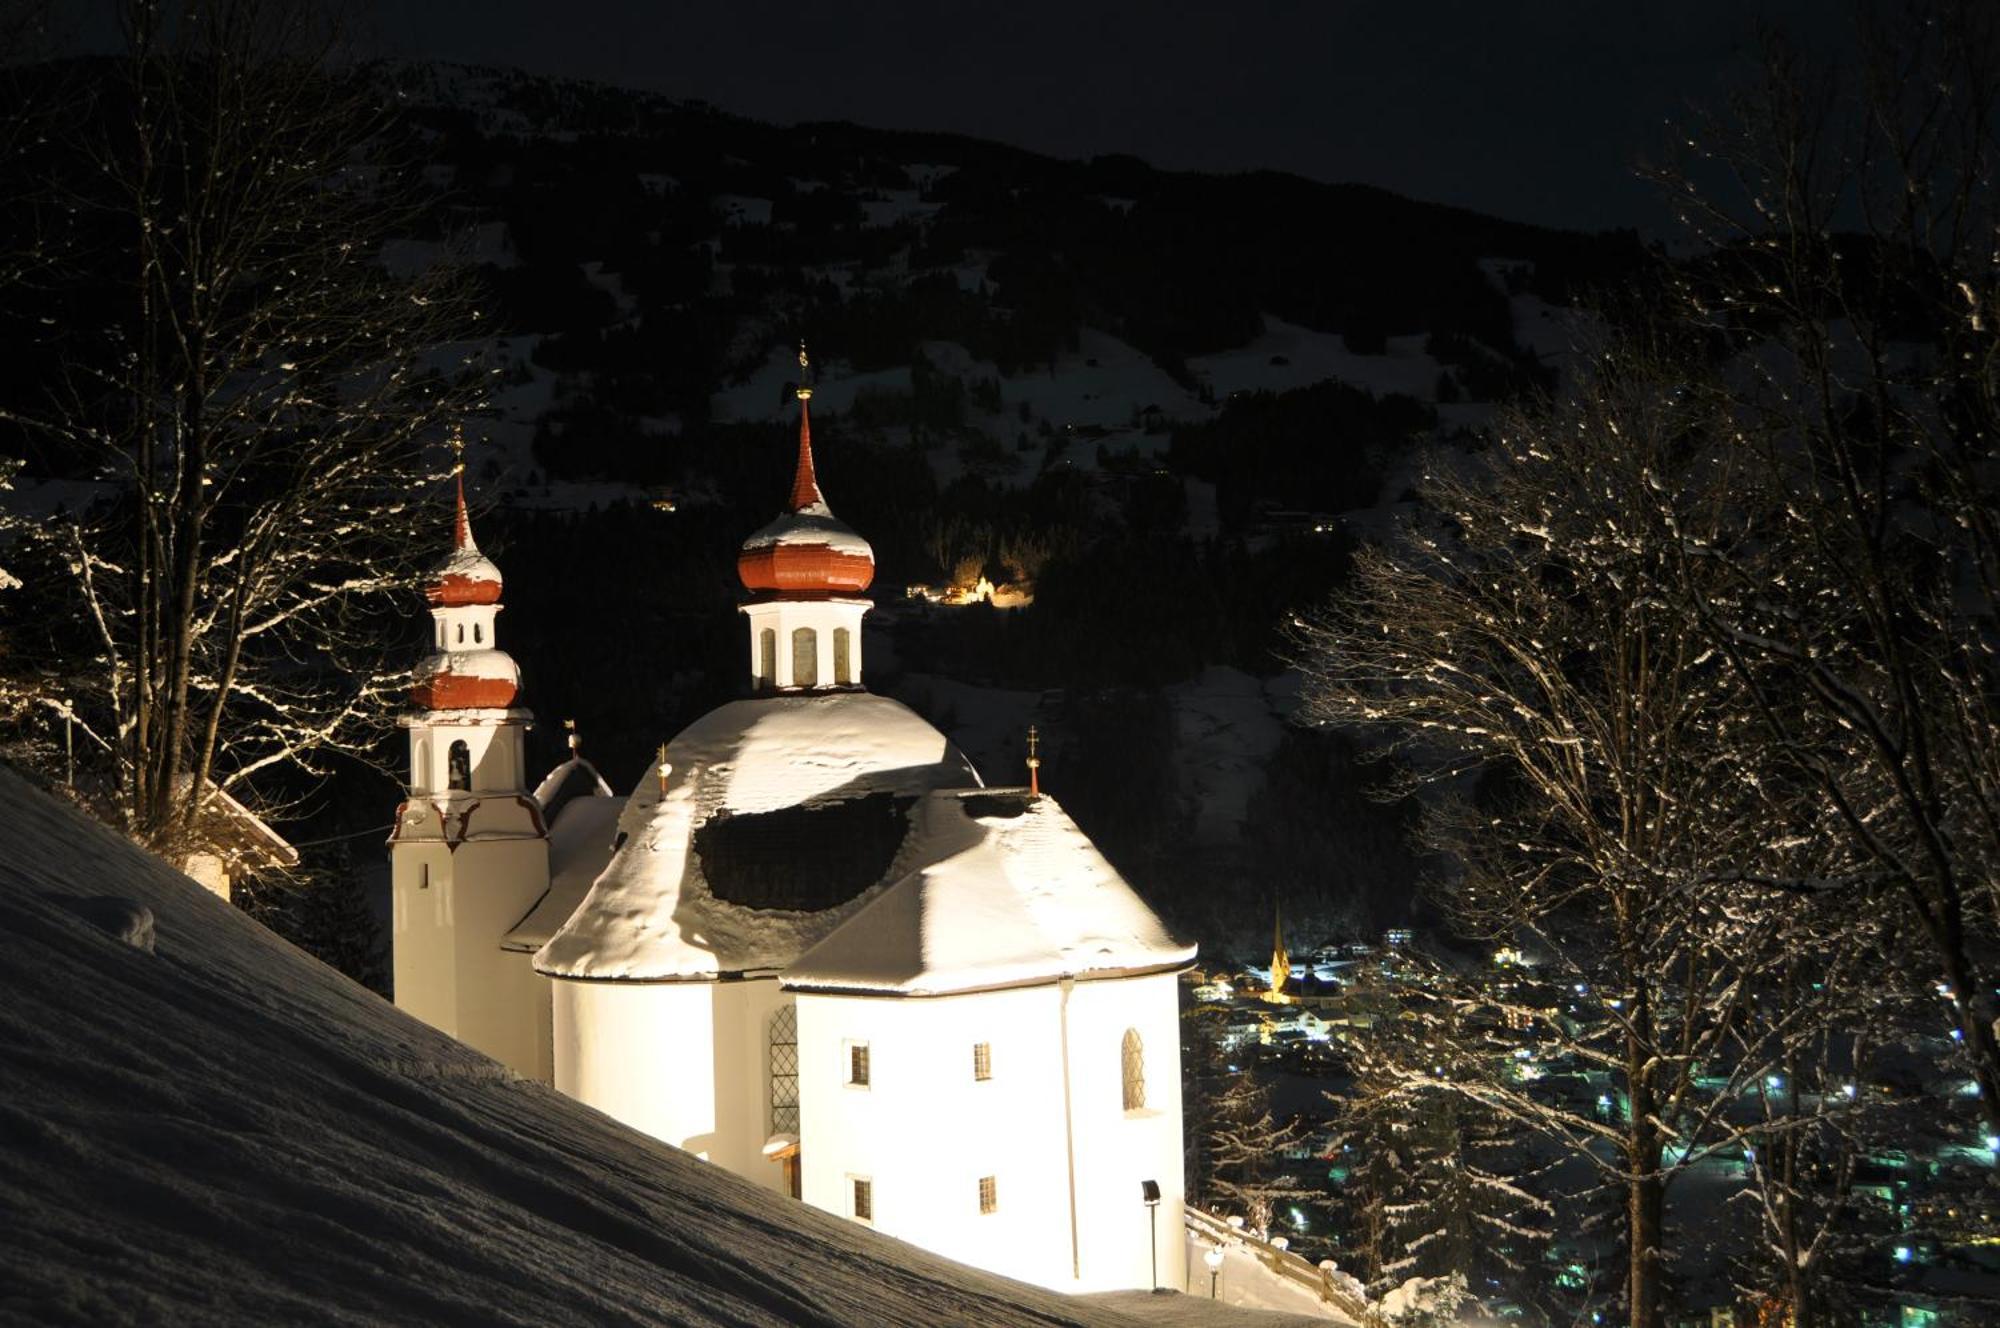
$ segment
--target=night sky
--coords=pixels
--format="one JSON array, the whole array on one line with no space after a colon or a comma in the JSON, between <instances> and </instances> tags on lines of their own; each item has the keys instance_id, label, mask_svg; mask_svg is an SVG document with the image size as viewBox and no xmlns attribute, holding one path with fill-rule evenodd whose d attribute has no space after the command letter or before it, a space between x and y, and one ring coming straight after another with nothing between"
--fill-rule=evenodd
<instances>
[{"instance_id":1,"label":"night sky","mask_svg":"<svg viewBox=\"0 0 2000 1328\"><path fill-rule=\"evenodd\" d=\"M1162 167L1220 171L1273 167L1328 181L1356 181L1512 218L1575 227L1664 226L1664 216L1631 164L1662 142L1665 120L1696 100L1711 101L1747 68L1760 15L1785 26L1845 27L1838 0L1686 0L1670 5L1607 3L1603 0L1322 0L1318 3L1077 3L1073 0L1015 0L1011 3L687 4L616 0L363 0L377 46L391 54L506 65L652 88L774 123L840 118L880 127L962 132L1067 157L1126 151Z\"/></svg>"}]
</instances>

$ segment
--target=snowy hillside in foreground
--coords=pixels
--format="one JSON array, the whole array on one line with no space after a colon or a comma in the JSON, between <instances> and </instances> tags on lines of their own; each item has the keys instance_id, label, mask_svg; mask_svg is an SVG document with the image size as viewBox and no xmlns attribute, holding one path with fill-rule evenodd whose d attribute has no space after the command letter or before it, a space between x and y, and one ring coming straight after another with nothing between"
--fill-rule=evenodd
<instances>
[{"instance_id":1,"label":"snowy hillside in foreground","mask_svg":"<svg viewBox=\"0 0 2000 1328\"><path fill-rule=\"evenodd\" d=\"M505 1071L294 950L183 877L5 771L0 778L0 1082L0 1321L13 1323L837 1324L1297 1324L1308 1320L1227 1310L1194 1298L1138 1293L1074 1300L971 1270L763 1191Z\"/></svg>"}]
</instances>

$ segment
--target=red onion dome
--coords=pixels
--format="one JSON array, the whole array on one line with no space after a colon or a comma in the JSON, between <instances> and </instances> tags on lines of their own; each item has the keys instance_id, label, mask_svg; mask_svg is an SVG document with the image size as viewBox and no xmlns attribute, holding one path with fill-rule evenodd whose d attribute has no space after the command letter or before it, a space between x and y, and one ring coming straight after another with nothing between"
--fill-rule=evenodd
<instances>
[{"instance_id":1,"label":"red onion dome","mask_svg":"<svg viewBox=\"0 0 2000 1328\"><path fill-rule=\"evenodd\" d=\"M432 572L424 587L430 604L447 607L494 604L500 600L502 579L499 567L481 553L473 539L466 510L462 474L457 487L454 547L445 560Z\"/></svg>"},{"instance_id":2,"label":"red onion dome","mask_svg":"<svg viewBox=\"0 0 2000 1328\"><path fill-rule=\"evenodd\" d=\"M788 511L746 539L738 558L739 577L746 588L759 593L835 595L861 593L872 583L875 569L871 545L832 515L816 483L811 447L807 389L800 389L801 411L797 467Z\"/></svg>"},{"instance_id":3,"label":"red onion dome","mask_svg":"<svg viewBox=\"0 0 2000 1328\"><path fill-rule=\"evenodd\" d=\"M506 652L491 648L469 651L446 651L432 654L417 669L411 695L414 705L426 710L483 709L510 708L519 692L520 678L517 664Z\"/></svg>"}]
</instances>

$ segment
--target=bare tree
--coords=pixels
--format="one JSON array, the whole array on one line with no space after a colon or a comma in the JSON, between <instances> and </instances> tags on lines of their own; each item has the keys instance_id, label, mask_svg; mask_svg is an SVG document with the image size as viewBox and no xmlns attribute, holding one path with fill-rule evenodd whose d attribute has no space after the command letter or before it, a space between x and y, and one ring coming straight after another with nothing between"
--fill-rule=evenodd
<instances>
[{"instance_id":1,"label":"bare tree","mask_svg":"<svg viewBox=\"0 0 2000 1328\"><path fill-rule=\"evenodd\" d=\"M1311 719L1373 730L1431 796L1427 833L1462 866L1442 901L1467 934L1530 943L1565 996L1560 1009L1483 993L1481 1017L1532 1030L1547 1060L1611 1084L1602 1104L1572 1103L1497 1077L1464 1079L1454 1087L1567 1147L1622 1196L1629 1258L1624 1292L1633 1324L1659 1322L1666 1190L1674 1175L1739 1135L1722 1108L1787 1031L1765 1029L1755 1055L1733 1042L1753 979L1774 960L1775 921L1742 879L1783 870L1784 847L1762 834L1776 790L1744 769L1736 742L1741 688L1686 609L1683 579L1702 568L1679 553L1690 534L1729 548L1736 526L1726 419L1686 386L1700 364L1660 345L1619 348L1602 356L1558 407L1512 418L1482 457L1433 463L1422 490L1427 514L1395 543L1360 556L1353 589L1299 625L1295 640Z\"/></svg>"},{"instance_id":2,"label":"bare tree","mask_svg":"<svg viewBox=\"0 0 2000 1328\"><path fill-rule=\"evenodd\" d=\"M1662 171L1708 255L1678 275L1676 318L1707 330L1735 359L1726 387L1741 431L1746 511L1761 539L1726 550L1690 538L1687 555L1713 565L1694 587L1704 625L1755 701L1765 774L1817 789L1817 800L1795 803L1794 832L1832 833L1848 857L1820 880L1906 911L1931 958L1912 969L1925 989L1942 984L1955 1037L1981 1089L1975 1100L1989 1131L2000 1132L2000 1004L2000 671L1994 655L2000 605L2000 209L1994 173L1996 112L2000 112L2000 39L1990 5L1864 6L1859 65L1847 76L1817 70L1779 39L1769 41L1763 81L1689 139L1706 164Z\"/></svg>"},{"instance_id":3,"label":"bare tree","mask_svg":"<svg viewBox=\"0 0 2000 1328\"><path fill-rule=\"evenodd\" d=\"M342 69L339 29L315 6L250 0L130 0L124 7L126 47L50 155L43 194L71 221L50 280L16 294L46 310L103 310L103 321L61 326L63 361L44 398L11 417L95 486L88 510L33 532L37 620L13 625L9 637L60 679L65 704L109 755L116 806L136 836L170 854L180 852L211 784L229 788L285 767L319 773L324 755L363 743L392 707L382 657L394 636L374 614L385 593L407 583L413 504L427 500L423 446L472 401L465 352L450 347L478 327L461 281L442 265L405 279L379 262L384 244L417 217L411 172L387 152L389 121L378 94Z\"/></svg>"}]
</instances>

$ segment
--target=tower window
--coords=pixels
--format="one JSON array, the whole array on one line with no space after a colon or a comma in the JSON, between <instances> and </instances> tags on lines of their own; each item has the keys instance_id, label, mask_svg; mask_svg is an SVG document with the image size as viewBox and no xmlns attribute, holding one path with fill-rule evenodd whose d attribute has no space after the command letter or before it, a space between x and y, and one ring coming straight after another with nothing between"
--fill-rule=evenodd
<instances>
[{"instance_id":1,"label":"tower window","mask_svg":"<svg viewBox=\"0 0 2000 1328\"><path fill-rule=\"evenodd\" d=\"M1142 1041L1136 1028L1128 1028L1123 1037L1121 1052L1122 1088L1123 1109L1129 1112L1143 1109L1145 1105L1145 1085Z\"/></svg>"},{"instance_id":2,"label":"tower window","mask_svg":"<svg viewBox=\"0 0 2000 1328\"><path fill-rule=\"evenodd\" d=\"M770 1021L769 1048L770 1092L770 1127L772 1133L799 1133L798 1061L796 1007L788 1004L776 1011Z\"/></svg>"},{"instance_id":3,"label":"tower window","mask_svg":"<svg viewBox=\"0 0 2000 1328\"><path fill-rule=\"evenodd\" d=\"M993 1214L997 1209L997 1178L993 1176L980 1177L978 1184L979 1210L981 1214Z\"/></svg>"},{"instance_id":4,"label":"tower window","mask_svg":"<svg viewBox=\"0 0 2000 1328\"><path fill-rule=\"evenodd\" d=\"M446 625L441 620L437 626L437 644L439 648L443 648L447 646L448 642L447 629Z\"/></svg>"},{"instance_id":5,"label":"tower window","mask_svg":"<svg viewBox=\"0 0 2000 1328\"><path fill-rule=\"evenodd\" d=\"M845 686L853 683L851 656L851 631L844 627L836 627L833 633L833 657L834 679L836 684Z\"/></svg>"},{"instance_id":6,"label":"tower window","mask_svg":"<svg viewBox=\"0 0 2000 1328\"><path fill-rule=\"evenodd\" d=\"M774 629L764 628L758 633L759 658L756 682L759 687L771 687L776 685L777 657L777 637Z\"/></svg>"},{"instance_id":7,"label":"tower window","mask_svg":"<svg viewBox=\"0 0 2000 1328\"><path fill-rule=\"evenodd\" d=\"M475 644L483 644L483 625L476 623L473 626L473 636Z\"/></svg>"},{"instance_id":8,"label":"tower window","mask_svg":"<svg viewBox=\"0 0 2000 1328\"><path fill-rule=\"evenodd\" d=\"M463 644L465 637L465 625L462 623L456 625L456 644Z\"/></svg>"},{"instance_id":9,"label":"tower window","mask_svg":"<svg viewBox=\"0 0 2000 1328\"><path fill-rule=\"evenodd\" d=\"M851 1181L851 1197L852 1217L862 1221L872 1221L873 1216L872 1201L872 1180L867 1178L853 1177Z\"/></svg>"},{"instance_id":10,"label":"tower window","mask_svg":"<svg viewBox=\"0 0 2000 1328\"><path fill-rule=\"evenodd\" d=\"M973 1073L976 1081L986 1081L991 1079L991 1054L990 1043L980 1042L973 1045Z\"/></svg>"},{"instance_id":11,"label":"tower window","mask_svg":"<svg viewBox=\"0 0 2000 1328\"><path fill-rule=\"evenodd\" d=\"M461 739L453 741L448 752L448 788L454 790L471 790L471 767L468 743Z\"/></svg>"},{"instance_id":12,"label":"tower window","mask_svg":"<svg viewBox=\"0 0 2000 1328\"><path fill-rule=\"evenodd\" d=\"M870 1047L866 1042L849 1042L847 1046L848 1060L846 1082L851 1086L868 1087L871 1082Z\"/></svg>"},{"instance_id":13,"label":"tower window","mask_svg":"<svg viewBox=\"0 0 2000 1328\"><path fill-rule=\"evenodd\" d=\"M816 633L812 628L800 627L792 632L792 682L794 686L803 687L817 686L818 682Z\"/></svg>"}]
</instances>

